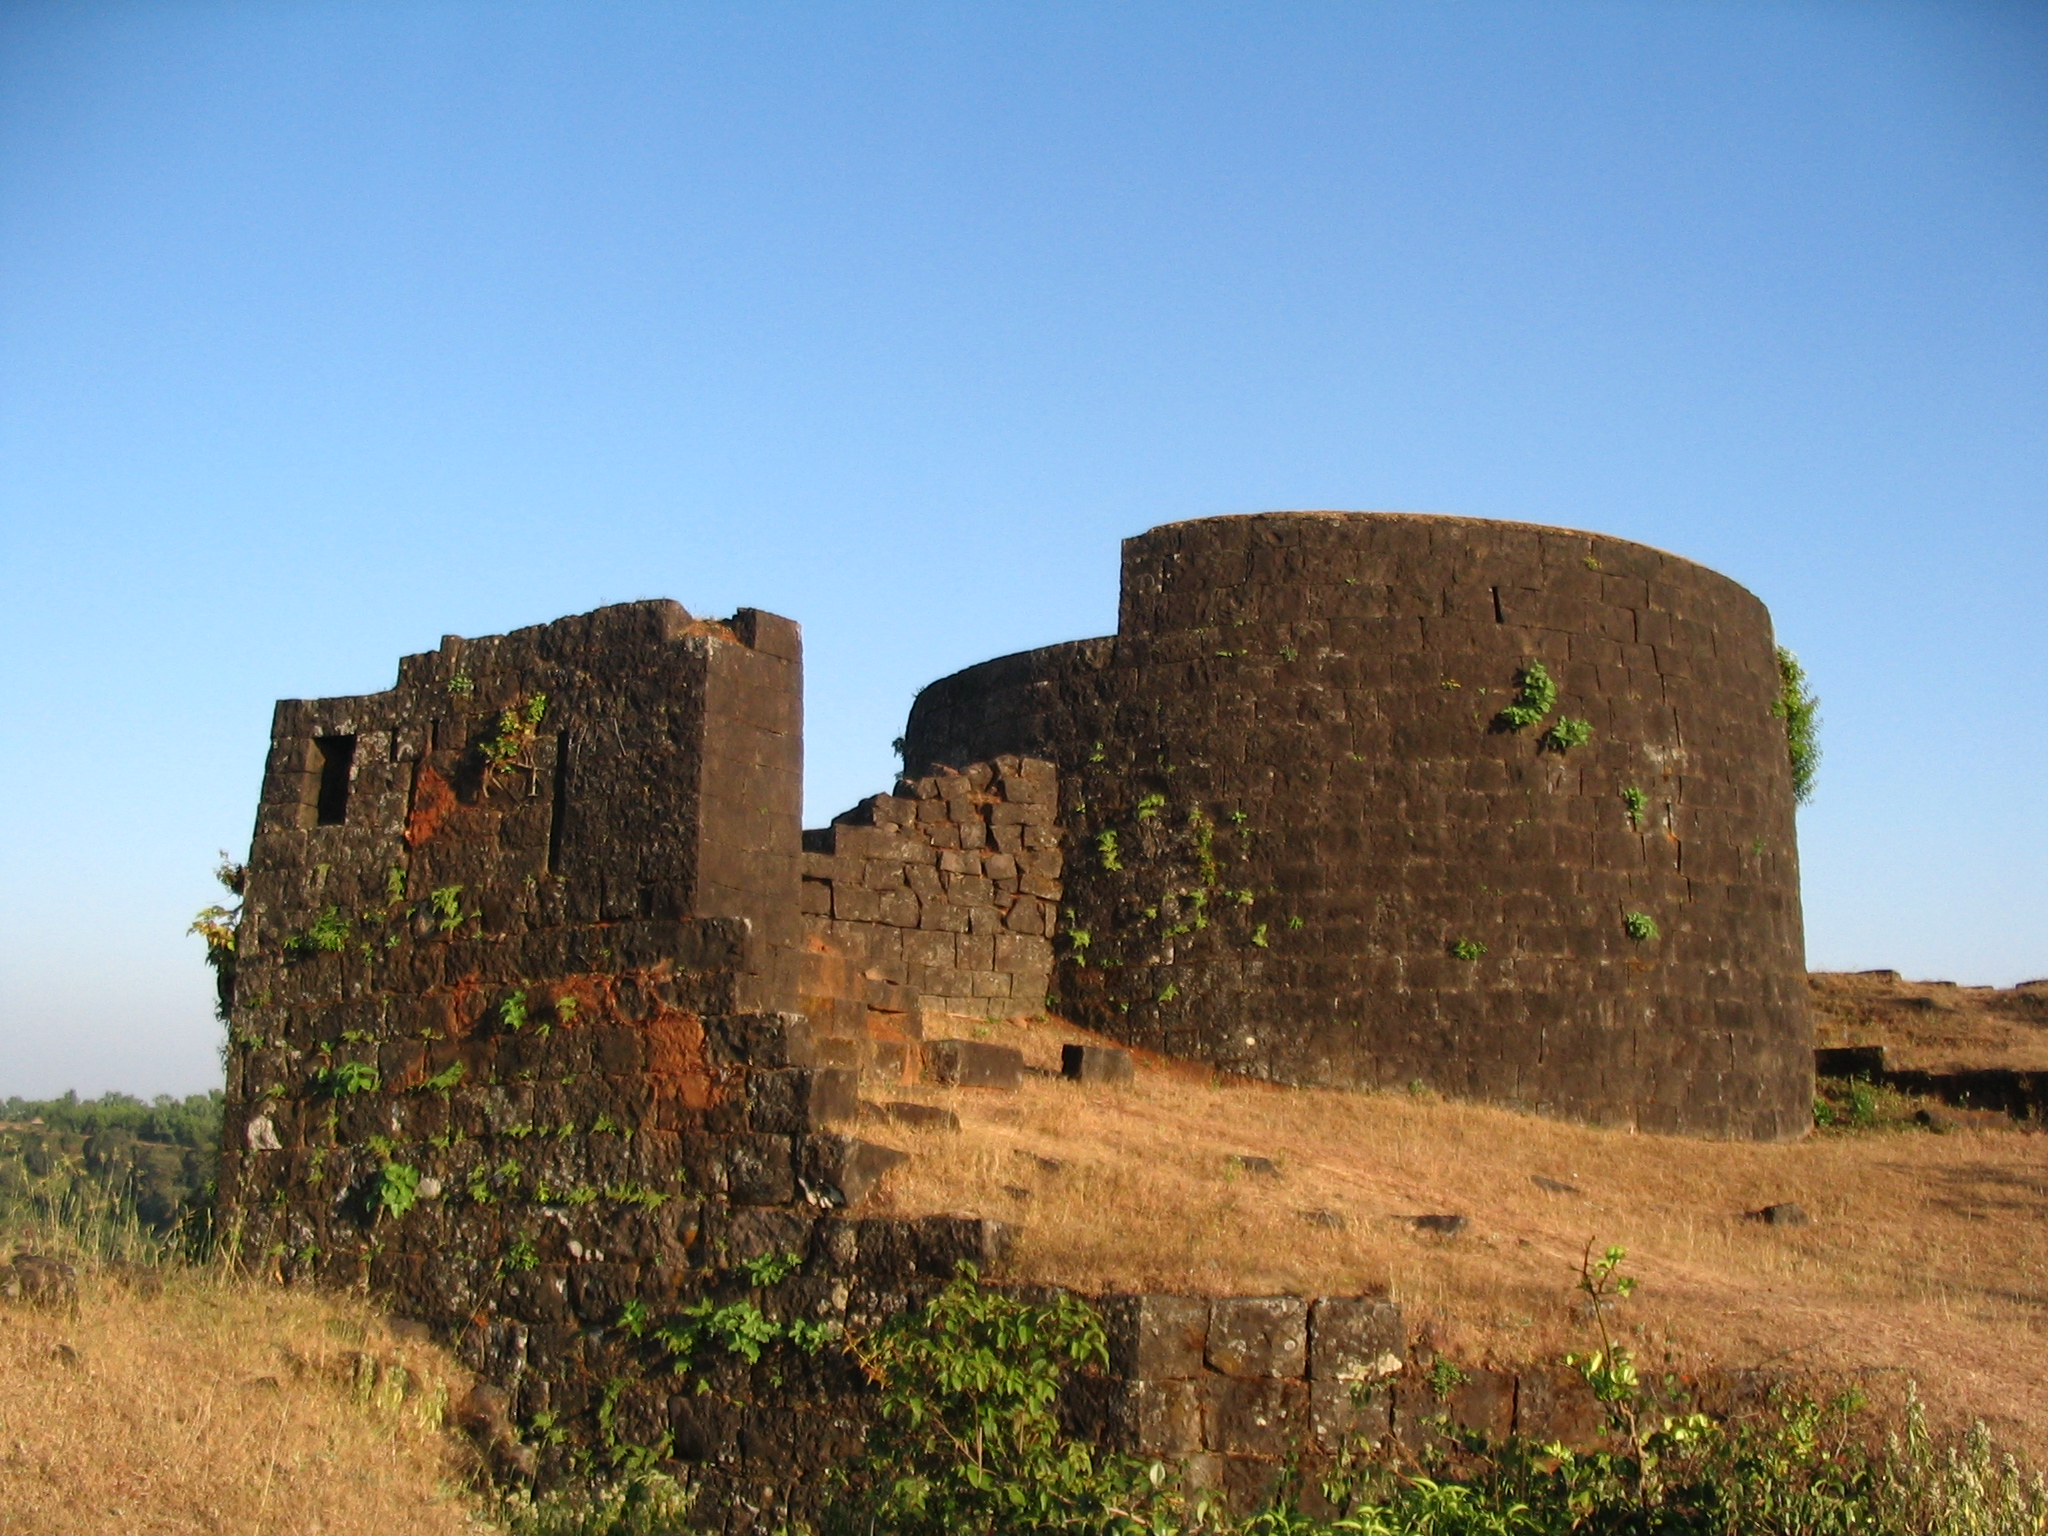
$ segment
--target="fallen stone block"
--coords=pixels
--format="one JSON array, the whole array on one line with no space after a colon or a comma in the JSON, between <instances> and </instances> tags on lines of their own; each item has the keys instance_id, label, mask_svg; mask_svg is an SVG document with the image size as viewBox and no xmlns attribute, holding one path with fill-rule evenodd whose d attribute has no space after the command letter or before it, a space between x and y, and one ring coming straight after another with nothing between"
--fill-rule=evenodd
<instances>
[{"instance_id":1,"label":"fallen stone block","mask_svg":"<svg viewBox=\"0 0 2048 1536\"><path fill-rule=\"evenodd\" d=\"M949 1086L990 1088L1005 1091L1016 1091L1021 1085L1024 1067L1021 1052L1013 1048L971 1040L949 1039L925 1042L923 1049L926 1076L929 1080Z\"/></svg>"},{"instance_id":2,"label":"fallen stone block","mask_svg":"<svg viewBox=\"0 0 2048 1536\"><path fill-rule=\"evenodd\" d=\"M76 1313L78 1309L77 1271L71 1263L23 1250L15 1254L11 1265L0 1266L0 1298L47 1310Z\"/></svg>"},{"instance_id":3,"label":"fallen stone block","mask_svg":"<svg viewBox=\"0 0 2048 1536\"><path fill-rule=\"evenodd\" d=\"M909 1160L906 1153L848 1136L826 1133L805 1138L799 1177L807 1195L832 1206L856 1206L867 1197L885 1174Z\"/></svg>"},{"instance_id":4,"label":"fallen stone block","mask_svg":"<svg viewBox=\"0 0 2048 1536\"><path fill-rule=\"evenodd\" d=\"M1134 1066L1130 1054L1123 1049L1068 1043L1062 1047L1062 1073L1068 1080L1084 1083L1127 1083L1134 1079Z\"/></svg>"},{"instance_id":5,"label":"fallen stone block","mask_svg":"<svg viewBox=\"0 0 2048 1536\"><path fill-rule=\"evenodd\" d=\"M961 1124L957 1113L948 1108L906 1101L890 1101L879 1103L863 1103L863 1112L894 1125L913 1130L958 1132Z\"/></svg>"},{"instance_id":6,"label":"fallen stone block","mask_svg":"<svg viewBox=\"0 0 2048 1536\"><path fill-rule=\"evenodd\" d=\"M1802 1227L1810 1224L1810 1217L1797 1202L1782 1202L1769 1205L1745 1214L1747 1219L1776 1227Z\"/></svg>"}]
</instances>

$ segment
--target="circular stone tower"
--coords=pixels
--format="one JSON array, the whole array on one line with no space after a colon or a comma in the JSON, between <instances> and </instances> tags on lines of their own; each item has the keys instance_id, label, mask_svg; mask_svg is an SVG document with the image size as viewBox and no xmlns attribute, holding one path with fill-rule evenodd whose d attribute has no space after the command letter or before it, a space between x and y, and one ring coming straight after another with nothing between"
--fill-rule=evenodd
<instances>
[{"instance_id":1,"label":"circular stone tower","mask_svg":"<svg viewBox=\"0 0 2048 1536\"><path fill-rule=\"evenodd\" d=\"M1791 780L1770 617L1754 595L1708 569L1637 544L1542 526L1404 514L1277 513L1166 524L1124 543L1118 635L999 658L928 685L911 709L904 757L913 767L1030 753L1057 762L1068 847L1056 1004L1078 1022L1133 1044L1285 1083L1351 1086L1424 1084L1452 1095L1644 1130L1762 1139L1794 1138L1810 1126L1812 1081Z\"/></svg>"}]
</instances>

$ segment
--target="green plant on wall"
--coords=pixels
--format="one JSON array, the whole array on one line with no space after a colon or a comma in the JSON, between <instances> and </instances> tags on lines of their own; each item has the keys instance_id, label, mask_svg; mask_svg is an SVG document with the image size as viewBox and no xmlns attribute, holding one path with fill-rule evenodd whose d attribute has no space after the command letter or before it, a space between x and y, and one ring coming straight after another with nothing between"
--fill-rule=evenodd
<instances>
[{"instance_id":1,"label":"green plant on wall","mask_svg":"<svg viewBox=\"0 0 2048 1536\"><path fill-rule=\"evenodd\" d=\"M1779 695L1771 707L1772 714L1784 721L1795 803L1802 806L1812 799L1821 750L1818 742L1819 698L1810 690L1806 673L1794 654L1782 646L1775 651L1780 681Z\"/></svg>"},{"instance_id":2,"label":"green plant on wall","mask_svg":"<svg viewBox=\"0 0 2048 1536\"><path fill-rule=\"evenodd\" d=\"M302 957L318 953L338 953L346 947L350 931L349 920L341 914L338 907L330 905L321 912L307 929L286 939L284 949L289 956Z\"/></svg>"},{"instance_id":3,"label":"green plant on wall","mask_svg":"<svg viewBox=\"0 0 2048 1536\"><path fill-rule=\"evenodd\" d=\"M1518 731L1539 723L1556 707L1558 692L1556 684L1539 661L1531 660L1516 675L1518 691L1515 701L1500 711L1494 719L1499 729Z\"/></svg>"},{"instance_id":4,"label":"green plant on wall","mask_svg":"<svg viewBox=\"0 0 2048 1536\"><path fill-rule=\"evenodd\" d=\"M212 905L199 910L187 931L202 937L206 945L206 960L216 975L216 1015L222 1023L228 1023L233 1003L238 934L247 877L246 866L236 862L224 851L214 873L221 885L236 898L232 906Z\"/></svg>"},{"instance_id":5,"label":"green plant on wall","mask_svg":"<svg viewBox=\"0 0 2048 1536\"><path fill-rule=\"evenodd\" d=\"M1620 792L1631 827L1640 831L1648 802L1646 794L1637 786L1628 786Z\"/></svg>"},{"instance_id":6,"label":"green plant on wall","mask_svg":"<svg viewBox=\"0 0 2048 1536\"><path fill-rule=\"evenodd\" d=\"M1471 962L1479 960L1487 953L1487 946L1483 943L1469 938L1456 940L1448 945L1448 952L1455 958L1461 961Z\"/></svg>"},{"instance_id":7,"label":"green plant on wall","mask_svg":"<svg viewBox=\"0 0 2048 1536\"><path fill-rule=\"evenodd\" d=\"M464 887L459 883L435 889L430 893L429 902L437 926L442 933L454 933L465 919L461 906L461 898Z\"/></svg>"},{"instance_id":8,"label":"green plant on wall","mask_svg":"<svg viewBox=\"0 0 2048 1536\"><path fill-rule=\"evenodd\" d=\"M1071 807L1075 838L1096 847L1101 866L1119 877L1091 891L1092 939L1070 908L1061 915L1062 963L1089 974L1068 989L1062 1003L1084 1017L1098 1009L1119 1013L1171 1004L1185 996L1170 967L1210 946L1247 953L1270 947L1278 918L1262 919L1252 910L1261 897L1244 878L1243 863L1255 837L1244 809L1191 803L1162 789L1104 777ZM1155 772L1171 776L1177 767L1162 760Z\"/></svg>"},{"instance_id":9,"label":"green plant on wall","mask_svg":"<svg viewBox=\"0 0 2048 1536\"><path fill-rule=\"evenodd\" d=\"M547 711L548 699L544 693L537 692L501 711L492 734L479 743L477 749L483 763L483 787L487 793L492 774L516 769L528 773L530 789L537 766L532 759L538 728Z\"/></svg>"},{"instance_id":10,"label":"green plant on wall","mask_svg":"<svg viewBox=\"0 0 2048 1536\"><path fill-rule=\"evenodd\" d=\"M1540 743L1545 749L1561 754L1585 744L1590 738L1592 731L1590 722L1581 718L1561 717L1540 737Z\"/></svg>"},{"instance_id":11,"label":"green plant on wall","mask_svg":"<svg viewBox=\"0 0 2048 1536\"><path fill-rule=\"evenodd\" d=\"M1624 919L1624 928L1627 935L1633 942L1642 943L1656 940L1661 935L1658 926L1649 913L1637 911L1627 913Z\"/></svg>"},{"instance_id":12,"label":"green plant on wall","mask_svg":"<svg viewBox=\"0 0 2048 1536\"><path fill-rule=\"evenodd\" d=\"M319 1087L332 1097L346 1097L367 1092L375 1092L381 1084L377 1067L372 1063L360 1061L346 1061L323 1070L315 1076Z\"/></svg>"},{"instance_id":13,"label":"green plant on wall","mask_svg":"<svg viewBox=\"0 0 2048 1536\"><path fill-rule=\"evenodd\" d=\"M421 1177L419 1170L411 1165L393 1162L382 1165L375 1179L373 1201L377 1209L395 1218L402 1218L418 1202Z\"/></svg>"}]
</instances>

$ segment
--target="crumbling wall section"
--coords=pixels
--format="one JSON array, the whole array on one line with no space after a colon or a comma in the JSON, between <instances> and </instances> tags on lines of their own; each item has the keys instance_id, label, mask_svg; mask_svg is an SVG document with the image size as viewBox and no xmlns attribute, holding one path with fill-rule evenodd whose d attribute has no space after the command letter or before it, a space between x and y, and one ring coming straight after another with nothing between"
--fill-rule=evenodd
<instances>
[{"instance_id":1,"label":"crumbling wall section","mask_svg":"<svg viewBox=\"0 0 2048 1536\"><path fill-rule=\"evenodd\" d=\"M795 625L751 610L727 622L698 621L672 603L637 603L406 658L387 693L279 704L249 869L232 993L220 1221L244 1259L284 1279L366 1287L450 1339L498 1388L501 1450L521 1461L513 1429L563 1437L558 1459L605 1446L615 1384L632 1366L630 1308L667 1316L725 1285L733 1261L797 1218L853 1204L901 1154L835 1130L857 1113L853 1073L820 1062L810 1029L797 1013L801 663Z\"/></svg>"},{"instance_id":2,"label":"crumbling wall section","mask_svg":"<svg viewBox=\"0 0 2048 1536\"><path fill-rule=\"evenodd\" d=\"M873 796L826 828L804 833L802 901L807 937L799 1005L820 1029L902 1047L890 1059L913 1053L927 1015L998 1017L1039 1014L1046 1006L1064 861L1056 771L1049 762L1006 756L899 782L894 794Z\"/></svg>"}]
</instances>

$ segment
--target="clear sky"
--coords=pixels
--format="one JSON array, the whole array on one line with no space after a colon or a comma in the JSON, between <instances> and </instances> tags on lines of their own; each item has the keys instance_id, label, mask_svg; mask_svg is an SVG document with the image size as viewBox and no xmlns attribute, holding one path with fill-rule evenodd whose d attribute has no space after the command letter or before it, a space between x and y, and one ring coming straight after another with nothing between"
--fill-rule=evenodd
<instances>
[{"instance_id":1,"label":"clear sky","mask_svg":"<svg viewBox=\"0 0 2048 1536\"><path fill-rule=\"evenodd\" d=\"M886 786L912 691L979 658L1113 629L1119 539L1173 518L1281 508L1417 509L1558 523L1652 543L1709 564L1761 595L1823 696L1825 763L1801 832L1810 962L2004 985L2048 970L2048 7L1965 4L558 5L13 3L0 10L0 816L0 1094L192 1091L218 1081L217 1030L190 913L211 899L215 849L246 850L273 699L384 689L401 654L645 595L711 615L757 605L800 619L808 636L810 820Z\"/></svg>"}]
</instances>

